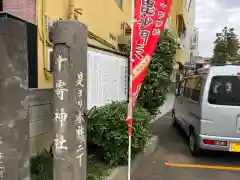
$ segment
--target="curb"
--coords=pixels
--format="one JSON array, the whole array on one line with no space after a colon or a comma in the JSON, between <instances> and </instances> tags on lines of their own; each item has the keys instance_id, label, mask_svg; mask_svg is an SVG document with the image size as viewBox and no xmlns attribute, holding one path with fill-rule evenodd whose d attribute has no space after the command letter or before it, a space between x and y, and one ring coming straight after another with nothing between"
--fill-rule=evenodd
<instances>
[{"instance_id":1,"label":"curb","mask_svg":"<svg viewBox=\"0 0 240 180\"><path fill-rule=\"evenodd\" d=\"M163 113L156 117L151 120L150 123L151 124L158 120L164 116L172 111L172 109L168 111L164 113Z\"/></svg>"},{"instance_id":2,"label":"curb","mask_svg":"<svg viewBox=\"0 0 240 180\"><path fill-rule=\"evenodd\" d=\"M143 152L139 153L135 158L132 163L131 172L131 174L133 174L142 162L152 154L154 153L158 145L158 137L153 135L149 142L144 149ZM104 180L127 180L128 168L127 166L122 166L115 168L111 171L110 175Z\"/></svg>"}]
</instances>

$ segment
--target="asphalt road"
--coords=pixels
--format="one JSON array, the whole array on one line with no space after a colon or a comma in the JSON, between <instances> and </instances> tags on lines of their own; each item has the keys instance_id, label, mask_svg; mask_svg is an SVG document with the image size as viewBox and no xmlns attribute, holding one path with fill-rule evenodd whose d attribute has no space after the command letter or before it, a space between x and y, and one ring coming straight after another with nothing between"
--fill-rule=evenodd
<instances>
[{"instance_id":1,"label":"asphalt road","mask_svg":"<svg viewBox=\"0 0 240 180\"><path fill-rule=\"evenodd\" d=\"M187 146L187 141L186 137L182 131L178 129L173 128L171 124L171 113L168 114L152 124L150 130L151 128L152 133L159 137L159 148L143 163L140 166L132 175L132 180L211 180L215 179L220 180L240 180L240 154L227 153L217 152L208 152L204 153L202 157L198 158L194 158L189 154Z\"/></svg>"}]
</instances>

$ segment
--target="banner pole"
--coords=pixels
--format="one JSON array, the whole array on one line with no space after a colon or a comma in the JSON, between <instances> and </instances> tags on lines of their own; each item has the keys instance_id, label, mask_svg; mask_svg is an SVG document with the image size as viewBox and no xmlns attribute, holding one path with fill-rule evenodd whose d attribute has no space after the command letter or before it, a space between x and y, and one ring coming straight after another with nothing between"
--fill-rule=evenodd
<instances>
[{"instance_id":1,"label":"banner pole","mask_svg":"<svg viewBox=\"0 0 240 180\"><path fill-rule=\"evenodd\" d=\"M133 114L132 116L133 110L133 101L132 84L132 75L133 69L132 65L133 59L132 60L133 54L133 45L132 47L133 41L133 32L135 20L135 0L132 0L132 20L131 37L131 45L130 60L130 64L129 62L130 68L130 76L129 93L129 98L128 115L127 119L128 129L129 142L128 147L128 180L132 179L131 178L131 146L132 128L132 122Z\"/></svg>"},{"instance_id":2,"label":"banner pole","mask_svg":"<svg viewBox=\"0 0 240 180\"><path fill-rule=\"evenodd\" d=\"M128 161L128 180L132 179L131 178L131 136L129 136L129 147L128 152L129 150Z\"/></svg>"},{"instance_id":3,"label":"banner pole","mask_svg":"<svg viewBox=\"0 0 240 180\"><path fill-rule=\"evenodd\" d=\"M160 37L160 33L164 27L172 2L172 0L154 0L159 1L154 4L148 2L147 0L143 6L140 2L140 0L132 0L132 20L131 43L131 49L129 67L130 67L129 98L128 110L126 122L128 126L129 145L128 148L128 180L132 179L131 178L131 163L132 133L133 111L133 107L141 87L144 77L139 75L145 75L147 71L147 68L151 62L151 58L155 50L155 47ZM142 18L139 14L143 14L145 17L146 13L142 8L150 8L148 14L150 14L150 19L153 22L146 22L140 25L135 23ZM136 42L134 41L142 40L142 38L146 38L142 43L142 48L143 52L137 53L135 57L136 47ZM141 34L142 30L149 34L146 36ZM148 35L150 35L150 39L149 41ZM137 13L138 17L134 15ZM136 4L138 7L135 8ZM134 64L134 69L132 68ZM140 27L143 25L143 28Z\"/></svg>"}]
</instances>

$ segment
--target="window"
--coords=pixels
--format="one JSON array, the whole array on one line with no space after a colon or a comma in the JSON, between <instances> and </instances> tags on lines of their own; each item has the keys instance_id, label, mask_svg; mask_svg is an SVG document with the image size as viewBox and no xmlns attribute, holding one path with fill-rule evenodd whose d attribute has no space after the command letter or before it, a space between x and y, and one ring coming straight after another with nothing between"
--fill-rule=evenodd
<instances>
[{"instance_id":1,"label":"window","mask_svg":"<svg viewBox=\"0 0 240 180\"><path fill-rule=\"evenodd\" d=\"M3 0L0 0L0 11L3 11Z\"/></svg>"},{"instance_id":2,"label":"window","mask_svg":"<svg viewBox=\"0 0 240 180\"><path fill-rule=\"evenodd\" d=\"M185 9L188 5L188 1L190 0L185 0L184 3L184 4Z\"/></svg>"},{"instance_id":3,"label":"window","mask_svg":"<svg viewBox=\"0 0 240 180\"><path fill-rule=\"evenodd\" d=\"M193 80L192 77L188 77L185 83L185 84L183 92L183 96L187 98L191 97L190 96L190 93L192 81Z\"/></svg>"},{"instance_id":4,"label":"window","mask_svg":"<svg viewBox=\"0 0 240 180\"><path fill-rule=\"evenodd\" d=\"M190 10L192 0L185 0L184 7L185 5L185 10L186 8L189 12L189 8Z\"/></svg>"},{"instance_id":5,"label":"window","mask_svg":"<svg viewBox=\"0 0 240 180\"><path fill-rule=\"evenodd\" d=\"M191 97L190 98L195 101L199 101L201 89L203 81L203 78L200 76L198 76L194 78L193 86L191 94Z\"/></svg>"},{"instance_id":6,"label":"window","mask_svg":"<svg viewBox=\"0 0 240 180\"><path fill-rule=\"evenodd\" d=\"M184 48L185 40L187 32L186 26L184 22L183 15L177 15L178 28L177 30L179 38L179 40L178 44L182 50Z\"/></svg>"},{"instance_id":7,"label":"window","mask_svg":"<svg viewBox=\"0 0 240 180\"><path fill-rule=\"evenodd\" d=\"M188 5L188 12L190 9L192 0L190 0L189 4Z\"/></svg>"},{"instance_id":8,"label":"window","mask_svg":"<svg viewBox=\"0 0 240 180\"><path fill-rule=\"evenodd\" d=\"M208 98L208 102L211 104L222 105L236 106L240 106L240 98L239 94L240 90L240 78L236 76L214 76L212 79L210 86Z\"/></svg>"},{"instance_id":9,"label":"window","mask_svg":"<svg viewBox=\"0 0 240 180\"><path fill-rule=\"evenodd\" d=\"M185 88L184 86L183 96L190 99L194 101L199 101L201 89L203 80L202 76L191 76L193 77L188 77L186 83Z\"/></svg>"},{"instance_id":10,"label":"window","mask_svg":"<svg viewBox=\"0 0 240 180\"><path fill-rule=\"evenodd\" d=\"M115 0L115 1L120 8L122 9L123 1L124 0Z\"/></svg>"}]
</instances>

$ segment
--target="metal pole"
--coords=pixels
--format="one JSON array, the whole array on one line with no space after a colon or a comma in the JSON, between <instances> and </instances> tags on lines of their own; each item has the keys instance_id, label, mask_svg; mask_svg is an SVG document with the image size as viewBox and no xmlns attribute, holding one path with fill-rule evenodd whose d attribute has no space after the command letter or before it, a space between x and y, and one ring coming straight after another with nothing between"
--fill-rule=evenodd
<instances>
[{"instance_id":1,"label":"metal pole","mask_svg":"<svg viewBox=\"0 0 240 180\"><path fill-rule=\"evenodd\" d=\"M132 84L132 73L133 69L132 65L133 59L132 60L133 54L132 56L133 49L133 45L132 47L133 41L133 32L135 20L135 0L132 0L132 23L131 40L131 45L130 62L130 84L129 89L130 87L129 96L129 102L128 111L128 115L127 119L131 121L130 122L128 125L129 130L127 131L131 131L131 132L128 132L129 134L128 154L128 180L132 179L131 178L131 139L132 133L132 129L133 107L133 101Z\"/></svg>"},{"instance_id":2,"label":"metal pole","mask_svg":"<svg viewBox=\"0 0 240 180\"><path fill-rule=\"evenodd\" d=\"M129 154L128 157L128 180L132 179L131 178L131 136L129 136L129 141L128 154Z\"/></svg>"},{"instance_id":3,"label":"metal pole","mask_svg":"<svg viewBox=\"0 0 240 180\"><path fill-rule=\"evenodd\" d=\"M69 11L68 15L70 20L74 20L75 6L75 1L74 0L70 0L69 3Z\"/></svg>"},{"instance_id":4,"label":"metal pole","mask_svg":"<svg viewBox=\"0 0 240 180\"><path fill-rule=\"evenodd\" d=\"M53 36L54 48L53 84L54 89L53 102L54 117L53 121L54 125L55 140L54 147L54 165L53 180L86 180L87 153L86 150L86 123L85 118L83 115L87 108L87 31L87 27L77 21L59 21L54 26Z\"/></svg>"}]
</instances>

